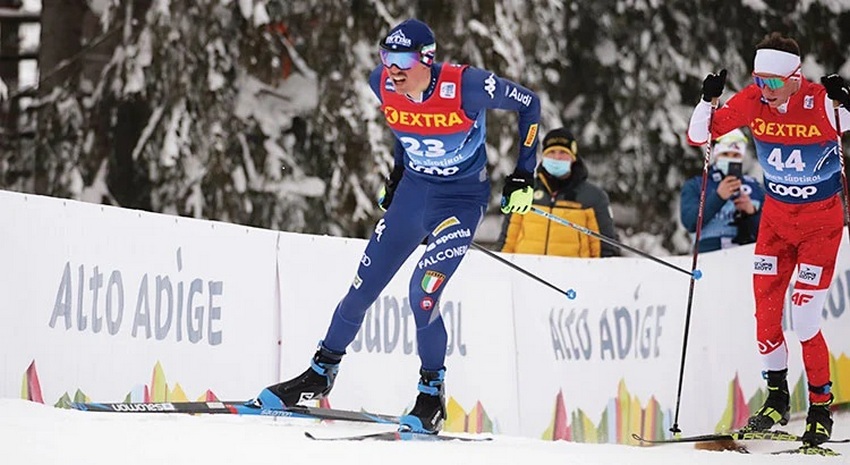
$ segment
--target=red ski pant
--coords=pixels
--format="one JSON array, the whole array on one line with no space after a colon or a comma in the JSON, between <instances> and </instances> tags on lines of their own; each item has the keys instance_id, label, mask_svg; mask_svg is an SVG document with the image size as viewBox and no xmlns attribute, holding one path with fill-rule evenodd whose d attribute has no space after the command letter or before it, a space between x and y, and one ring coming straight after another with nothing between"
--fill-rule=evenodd
<instances>
[{"instance_id":1,"label":"red ski pant","mask_svg":"<svg viewBox=\"0 0 850 465\"><path fill-rule=\"evenodd\" d=\"M803 361L809 384L813 386L822 386L830 382L829 355L827 345L820 330L823 308L832 279L838 250L843 234L843 210L840 195L825 200L804 204L787 204L768 197L763 209L755 251L753 277L753 285L756 307L757 342L765 370L781 370L787 368L787 348L782 328L783 312L789 281L794 277L790 308L794 330L802 345ZM810 393L810 399L815 402L827 401L830 395Z\"/></svg>"}]
</instances>

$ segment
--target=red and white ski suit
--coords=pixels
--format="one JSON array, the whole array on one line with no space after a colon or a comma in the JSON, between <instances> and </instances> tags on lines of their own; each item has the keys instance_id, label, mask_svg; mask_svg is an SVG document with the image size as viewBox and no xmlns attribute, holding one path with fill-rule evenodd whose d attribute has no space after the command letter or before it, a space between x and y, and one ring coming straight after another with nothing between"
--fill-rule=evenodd
<instances>
[{"instance_id":1,"label":"red and white ski suit","mask_svg":"<svg viewBox=\"0 0 850 465\"><path fill-rule=\"evenodd\" d=\"M711 139L743 126L748 126L754 139L759 162L763 172L767 196L764 204L754 256L753 285L756 307L757 341L765 370L782 370L787 368L787 348L782 329L783 310L789 282L796 270L790 306L794 330L802 344L803 360L809 384L817 388L830 382L829 352L820 328L824 303L832 280L837 253L843 233L843 222L841 168L832 103L822 85L801 79L799 88L780 109L773 109L763 100L760 89L754 83L734 95L711 119ZM693 112L688 133L689 142L694 145L705 143L709 139L708 123L711 104L702 101ZM850 128L850 113L843 107L840 111L841 129ZM814 403L828 400L829 394L809 392Z\"/></svg>"}]
</instances>

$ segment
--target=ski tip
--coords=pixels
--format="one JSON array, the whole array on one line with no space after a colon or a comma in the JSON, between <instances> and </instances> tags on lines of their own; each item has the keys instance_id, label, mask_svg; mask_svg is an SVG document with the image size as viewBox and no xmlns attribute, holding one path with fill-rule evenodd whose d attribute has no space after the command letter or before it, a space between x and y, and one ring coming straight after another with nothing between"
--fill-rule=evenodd
<instances>
[{"instance_id":1,"label":"ski tip","mask_svg":"<svg viewBox=\"0 0 850 465\"><path fill-rule=\"evenodd\" d=\"M638 446L653 446L657 445L658 441L652 439L646 438L636 433L632 433L631 436L632 440L636 442Z\"/></svg>"},{"instance_id":2,"label":"ski tip","mask_svg":"<svg viewBox=\"0 0 850 465\"><path fill-rule=\"evenodd\" d=\"M794 455L809 455L813 456L836 457L843 456L840 452L825 447L819 446L804 445L797 448L771 452L771 455L783 455L787 454Z\"/></svg>"}]
</instances>

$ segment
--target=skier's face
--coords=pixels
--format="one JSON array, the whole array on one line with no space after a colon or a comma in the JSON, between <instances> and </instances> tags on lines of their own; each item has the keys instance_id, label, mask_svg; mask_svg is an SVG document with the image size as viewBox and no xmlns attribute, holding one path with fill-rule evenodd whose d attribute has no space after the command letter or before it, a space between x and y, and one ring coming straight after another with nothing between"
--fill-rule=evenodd
<instances>
[{"instance_id":1,"label":"skier's face","mask_svg":"<svg viewBox=\"0 0 850 465\"><path fill-rule=\"evenodd\" d=\"M761 89L762 96L771 108L777 108L788 101L791 95L799 90L800 84L800 80L792 75L788 76L765 75L753 73L754 83Z\"/></svg>"},{"instance_id":2,"label":"skier's face","mask_svg":"<svg viewBox=\"0 0 850 465\"><path fill-rule=\"evenodd\" d=\"M409 69L404 70L399 68L395 65L390 66L387 71L394 84L396 92L400 94L408 94L415 95L420 94L426 90L430 82L431 75L431 71L430 67L421 63L417 62Z\"/></svg>"}]
</instances>

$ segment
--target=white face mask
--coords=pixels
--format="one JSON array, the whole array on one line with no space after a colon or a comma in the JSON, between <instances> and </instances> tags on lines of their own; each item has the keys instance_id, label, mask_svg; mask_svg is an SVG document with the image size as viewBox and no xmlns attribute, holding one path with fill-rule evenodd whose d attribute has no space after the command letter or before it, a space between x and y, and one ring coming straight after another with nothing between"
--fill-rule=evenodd
<instances>
[{"instance_id":1,"label":"white face mask","mask_svg":"<svg viewBox=\"0 0 850 465\"><path fill-rule=\"evenodd\" d=\"M728 175L729 169L729 164L732 162L740 162L740 159L736 158L729 157L723 156L717 156L715 163L716 170L717 169L724 174L724 176Z\"/></svg>"}]
</instances>

